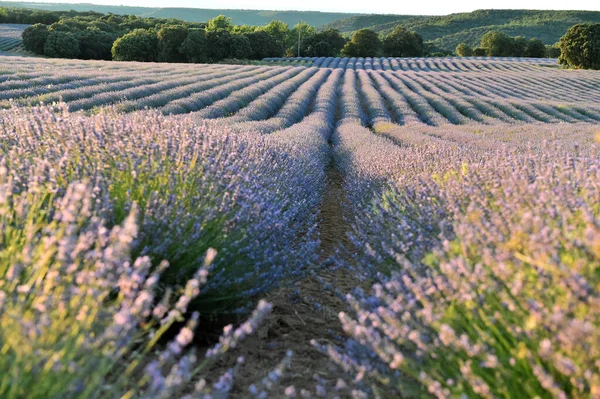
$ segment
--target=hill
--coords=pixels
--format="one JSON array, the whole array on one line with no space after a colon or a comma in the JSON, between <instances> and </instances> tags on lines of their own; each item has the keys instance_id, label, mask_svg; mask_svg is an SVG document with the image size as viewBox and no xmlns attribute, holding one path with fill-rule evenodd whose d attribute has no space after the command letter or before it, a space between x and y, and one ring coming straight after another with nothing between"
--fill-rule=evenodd
<instances>
[{"instance_id":1,"label":"hill","mask_svg":"<svg viewBox=\"0 0 600 399\"><path fill-rule=\"evenodd\" d=\"M141 17L172 18L196 22L203 22L222 14L232 18L232 22L237 25L265 25L274 20L280 20L292 26L301 20L313 26L319 27L337 20L358 16L358 14L321 12L315 11L285 11L251 10L209 9L183 8L162 8L119 6L101 5L82 3L78 4L62 3L7 2L0 0L0 7L11 7L35 9L50 11L92 11L125 15L136 15Z\"/></svg>"},{"instance_id":2,"label":"hill","mask_svg":"<svg viewBox=\"0 0 600 399\"><path fill-rule=\"evenodd\" d=\"M358 29L369 28L383 34L389 33L397 26L401 26L419 33L426 40L441 48L453 50L458 43L464 42L474 45L478 44L482 35L491 30L500 30L512 36L522 35L529 38L536 37L548 44L553 44L564 34L569 27L577 23L588 22L600 22L600 12L590 11L558 11L536 10L478 10L468 13L451 14L446 16L416 16L410 17L404 16L382 15L354 16L332 22L321 28L335 28L348 34Z\"/></svg>"}]
</instances>

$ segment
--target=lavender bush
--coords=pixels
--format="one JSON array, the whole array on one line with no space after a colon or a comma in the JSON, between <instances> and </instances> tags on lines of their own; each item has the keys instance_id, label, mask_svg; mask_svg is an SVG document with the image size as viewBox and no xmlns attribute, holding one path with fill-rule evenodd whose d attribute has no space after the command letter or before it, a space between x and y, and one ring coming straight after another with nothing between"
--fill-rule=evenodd
<instances>
[{"instance_id":1,"label":"lavender bush","mask_svg":"<svg viewBox=\"0 0 600 399\"><path fill-rule=\"evenodd\" d=\"M365 141L350 153L341 152L339 156L350 161L348 170L360 177L367 173L388 179L359 216L355 226L361 235L357 241L365 250L364 263L378 265L376 271L388 271L388 276L380 275L370 294L357 289L348 299L354 310L339 316L351 339L345 348L326 347L332 358L356 376L356 380L371 385L371 392L385 396L488 397L596 397L600 395L599 351L598 273L600 228L598 144L593 145L589 128L575 148L566 131L553 143L528 144L535 136L522 136L523 145L518 141L489 148L470 145L468 152L457 146L452 131L433 141L395 132L395 137L408 145L382 155L383 140L354 129L351 133L340 130L340 150L362 135ZM361 180L352 180L348 189L352 192ZM387 170L377 170L372 166L382 164ZM428 151L440 151L438 158ZM410 166L398 169L405 161Z\"/></svg>"},{"instance_id":2,"label":"lavender bush","mask_svg":"<svg viewBox=\"0 0 600 399\"><path fill-rule=\"evenodd\" d=\"M311 176L322 172L309 170L303 160L291 157L279 148L275 151L258 136L228 135L227 131L193 123L188 119L163 117L153 112L120 117L111 111L89 118L62 110L59 114L43 108L29 110L15 109L4 114L0 137L0 152L7 166L19 181L27 179L39 158L51 166L47 171L62 189L73 181L89 180L106 202L104 218L110 226L122 224L135 202L140 209L140 231L133 247L133 257L148 256L155 266L164 259L172 265L163 275L163 282L173 286L183 284L203 262L204 253L212 246L221 254L213 266L202 297L197 302L197 308L207 312L231 311L248 305L247 299L276 286L281 279L301 275L316 255L317 238L305 233L312 229L315 221L314 195L322 191L320 186L306 187L312 182L320 185L318 178L311 180ZM296 180L306 181L302 186L289 185Z\"/></svg>"},{"instance_id":3,"label":"lavender bush","mask_svg":"<svg viewBox=\"0 0 600 399\"><path fill-rule=\"evenodd\" d=\"M156 345L170 328L183 320L190 303L199 293L217 253L212 247L207 250L202 263L180 293L173 292L157 296L161 274L169 265L162 261L156 268L148 256L132 257L139 232L139 209L134 205L123 222L110 228L104 219L108 211L106 194L90 182L73 182L62 188L51 165L43 159L30 164L28 178L22 178L6 158L0 157L0 224L2 228L0 268L0 345L3 349L0 364L0 395L4 398L77 398L128 397L165 398L182 393L192 379L198 380L196 397L225 394L230 387L222 384L208 385L202 379L213 362L229 348L234 346L259 323L270 310L270 304L261 303L249 321L234 332L228 326L219 344L200 362L195 352L187 349L192 340L198 314L193 313L186 324L168 345Z\"/></svg>"}]
</instances>

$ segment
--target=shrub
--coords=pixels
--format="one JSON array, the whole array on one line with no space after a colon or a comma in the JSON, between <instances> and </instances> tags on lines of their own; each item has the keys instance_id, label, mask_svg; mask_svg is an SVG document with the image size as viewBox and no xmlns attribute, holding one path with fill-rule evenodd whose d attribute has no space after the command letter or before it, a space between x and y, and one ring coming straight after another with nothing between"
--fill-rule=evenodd
<instances>
[{"instance_id":1,"label":"shrub","mask_svg":"<svg viewBox=\"0 0 600 399\"><path fill-rule=\"evenodd\" d=\"M456 48L456 52L458 55L462 57L466 57L473 56L473 51L472 47L465 43L460 43Z\"/></svg>"},{"instance_id":2,"label":"shrub","mask_svg":"<svg viewBox=\"0 0 600 399\"><path fill-rule=\"evenodd\" d=\"M76 37L71 32L55 31L49 33L44 46L44 55L55 58L75 58L79 56L80 52L79 43Z\"/></svg>"},{"instance_id":3,"label":"shrub","mask_svg":"<svg viewBox=\"0 0 600 399\"><path fill-rule=\"evenodd\" d=\"M486 49L481 47L475 47L477 48L473 49L473 56L477 56L479 57L486 56L487 54Z\"/></svg>"},{"instance_id":4,"label":"shrub","mask_svg":"<svg viewBox=\"0 0 600 399\"><path fill-rule=\"evenodd\" d=\"M111 51L113 59L117 61L156 61L158 48L158 38L156 32L152 30L140 29L135 29L135 30L117 39L114 43Z\"/></svg>"},{"instance_id":5,"label":"shrub","mask_svg":"<svg viewBox=\"0 0 600 399\"><path fill-rule=\"evenodd\" d=\"M561 51L558 43L557 43L553 45L546 45L545 48L546 50L545 57L550 58L554 58L558 59L560 57Z\"/></svg>"},{"instance_id":6,"label":"shrub","mask_svg":"<svg viewBox=\"0 0 600 399\"><path fill-rule=\"evenodd\" d=\"M585 24L578 24L570 28L564 36L560 38L559 46L561 53L559 59L560 64L568 67L580 69L600 69L600 23L592 24L589 23Z\"/></svg>"},{"instance_id":7,"label":"shrub","mask_svg":"<svg viewBox=\"0 0 600 399\"><path fill-rule=\"evenodd\" d=\"M1 157L0 178L0 224L10 227L10 233L0 236L0 325L0 342L3 352L0 361L0 396L5 399L58 397L62 398L145 397L179 396L191 379L202 377L214 361L246 335L252 332L270 310L270 304L261 303L249 321L237 330L228 328L221 338L221 342L209 351L202 364L197 361L196 354L187 348L192 341L199 313L190 314L187 322L167 345L158 345L178 323L184 322L189 303L197 296L216 252L209 248L204 258L204 264L186 284L180 295L157 295L160 276L167 264L154 268L148 256L131 257L139 233L138 210L134 206L121 224L109 228L104 219L111 214L105 199L91 182L73 182L60 189L52 177L51 166L42 160L32 163L29 176L16 188L12 181L13 168ZM198 386L198 393L226 394L232 385Z\"/></svg>"}]
</instances>

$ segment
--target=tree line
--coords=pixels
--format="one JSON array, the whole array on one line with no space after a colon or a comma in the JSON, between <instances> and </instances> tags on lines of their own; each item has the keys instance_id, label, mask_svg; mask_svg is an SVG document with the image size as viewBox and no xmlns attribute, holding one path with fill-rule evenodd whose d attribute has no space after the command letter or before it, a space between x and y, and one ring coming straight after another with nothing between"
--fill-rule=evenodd
<instances>
[{"instance_id":1,"label":"tree line","mask_svg":"<svg viewBox=\"0 0 600 399\"><path fill-rule=\"evenodd\" d=\"M560 41L552 45L545 45L541 40L534 38L528 40L522 36L511 37L499 31L489 31L482 37L480 47L472 49L467 43L460 43L456 48L456 53L460 56L486 56L548 58L557 58L562 66L580 69L600 69L600 23L585 23L574 25L561 37Z\"/></svg>"},{"instance_id":2,"label":"tree line","mask_svg":"<svg viewBox=\"0 0 600 399\"><path fill-rule=\"evenodd\" d=\"M132 15L127 16L92 12L53 12L34 10L0 8L0 23L15 23L34 24L23 32L23 44L25 49L37 54L52 57L109 60L171 62L215 62L227 59L258 59L297 55L299 40L301 56L337 56L347 40L336 30L330 29L319 32L313 27L301 21L291 28L285 23L275 20L264 26L234 25L229 18L221 15L203 23L188 22L175 19L143 18Z\"/></svg>"},{"instance_id":3,"label":"tree line","mask_svg":"<svg viewBox=\"0 0 600 399\"><path fill-rule=\"evenodd\" d=\"M489 31L483 36L479 47L473 48L465 43L458 44L456 48L456 53L460 56L493 56L506 57L557 58L556 51L556 47L547 45L539 39L535 38L528 39L522 36L511 37L500 31Z\"/></svg>"},{"instance_id":4,"label":"tree line","mask_svg":"<svg viewBox=\"0 0 600 399\"><path fill-rule=\"evenodd\" d=\"M285 23L275 20L264 26L234 25L230 18L221 15L203 23L188 22L174 19L146 18L129 15L104 14L95 12L63 12L5 8L0 8L0 23L13 23L34 24L23 32L24 48L34 53L50 57L134 61L179 62L214 62L226 59L261 59L271 57L296 56L315 57L358 56L426 56L427 52L421 36L401 28L382 38L371 30L363 29L357 32L349 39L344 37L336 29L328 29L320 32L314 27L302 22L291 28Z\"/></svg>"},{"instance_id":5,"label":"tree line","mask_svg":"<svg viewBox=\"0 0 600 399\"><path fill-rule=\"evenodd\" d=\"M234 25L230 18L221 15L202 23L184 21L175 19L143 18L135 16L70 11L66 12L33 10L13 8L0 8L0 23L34 24L23 32L23 46L34 53L51 57L131 61L174 62L216 62L226 59L259 59L285 56L328 57L344 56L349 57L412 57L453 55L451 52L436 52L427 45L419 34L398 25L389 35L382 36L370 29L359 29L348 40L335 29L320 30L301 21L291 28L283 22L275 20L264 26ZM548 45L536 38L528 39L522 36L511 37L500 31L490 31L483 36L479 47L474 48L463 42L456 47L456 54L463 56L542 57L559 58L562 65L578 68L600 68L600 24L576 24L555 45Z\"/></svg>"}]
</instances>

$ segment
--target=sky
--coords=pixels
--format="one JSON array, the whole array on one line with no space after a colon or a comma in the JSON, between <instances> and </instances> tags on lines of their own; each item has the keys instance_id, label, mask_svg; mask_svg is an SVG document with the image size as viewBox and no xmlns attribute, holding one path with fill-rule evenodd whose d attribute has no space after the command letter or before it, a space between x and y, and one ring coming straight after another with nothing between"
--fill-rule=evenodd
<instances>
[{"instance_id":1,"label":"sky","mask_svg":"<svg viewBox=\"0 0 600 399\"><path fill-rule=\"evenodd\" d=\"M380 0L371 1L365 0L290 0L221 0L217 1L199 0L89 0L83 1L61 0L44 0L40 2L55 3L89 3L107 5L118 5L156 7L179 7L225 9L293 10L300 10L340 12L389 14L422 15L442 15L460 12L467 12L479 9L522 9L589 10L600 11L600 0L494 0L440 0L416 1Z\"/></svg>"}]
</instances>

